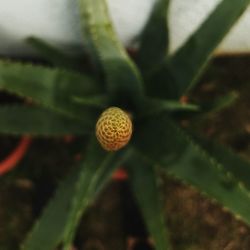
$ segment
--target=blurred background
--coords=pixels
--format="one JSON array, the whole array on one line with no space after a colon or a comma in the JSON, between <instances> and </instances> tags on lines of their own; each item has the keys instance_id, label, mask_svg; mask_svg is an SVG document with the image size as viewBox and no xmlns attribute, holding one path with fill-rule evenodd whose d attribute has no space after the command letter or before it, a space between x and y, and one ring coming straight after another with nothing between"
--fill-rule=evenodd
<instances>
[{"instance_id":1,"label":"blurred background","mask_svg":"<svg viewBox=\"0 0 250 250\"><path fill-rule=\"evenodd\" d=\"M24 0L20 1L16 0L0 1L0 54L5 55L27 55L33 52L25 43L25 39L30 36L37 36L72 52L76 52L82 49L82 40L85 39L81 35L76 4L78 1L64 0ZM188 37L201 23L221 0L191 0L187 1L179 0L172 0L170 6L169 24L170 32L170 51L173 52L182 45ZM125 1L121 0L108 0L109 7L111 15L120 38L127 47L135 46L136 42L136 38L143 27L146 21L155 0L129 0ZM219 48L217 53L241 53L250 51L250 38L249 34L250 20L250 10L248 10L233 29Z\"/></svg>"}]
</instances>

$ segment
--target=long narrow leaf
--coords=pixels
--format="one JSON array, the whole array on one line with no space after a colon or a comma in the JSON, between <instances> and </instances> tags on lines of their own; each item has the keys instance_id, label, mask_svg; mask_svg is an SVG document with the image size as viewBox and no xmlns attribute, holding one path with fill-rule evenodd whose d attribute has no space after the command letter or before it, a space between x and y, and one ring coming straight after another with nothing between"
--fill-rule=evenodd
<instances>
[{"instance_id":1,"label":"long narrow leaf","mask_svg":"<svg viewBox=\"0 0 250 250\"><path fill-rule=\"evenodd\" d=\"M40 39L36 37L30 37L27 39L27 43L31 45L41 56L49 62L50 62L55 66L64 68L69 69L78 69L80 65L79 64L79 60L78 60L67 54L57 48L54 47L41 39Z\"/></svg>"},{"instance_id":2,"label":"long narrow leaf","mask_svg":"<svg viewBox=\"0 0 250 250\"><path fill-rule=\"evenodd\" d=\"M83 120L90 121L90 122L94 119L92 113L88 108L84 108L83 105L76 104L72 99L72 97L89 97L93 94L99 94L100 90L97 83L89 77L69 71L57 69L53 69L44 67L18 63L0 61L0 88L24 97L29 97L36 102L44 106L71 116L77 117Z\"/></svg>"},{"instance_id":3,"label":"long narrow leaf","mask_svg":"<svg viewBox=\"0 0 250 250\"><path fill-rule=\"evenodd\" d=\"M204 115L207 115L207 113L213 113L218 112L233 105L235 102L239 97L239 95L234 91L232 91L222 96L215 98L216 99L208 103L201 104L202 108L205 113Z\"/></svg>"},{"instance_id":4,"label":"long narrow leaf","mask_svg":"<svg viewBox=\"0 0 250 250\"><path fill-rule=\"evenodd\" d=\"M106 96L102 95L96 95L98 96L84 97L86 98L72 97L73 101L84 106L95 107L99 108L104 109L108 106L108 98Z\"/></svg>"},{"instance_id":5,"label":"long narrow leaf","mask_svg":"<svg viewBox=\"0 0 250 250\"><path fill-rule=\"evenodd\" d=\"M226 168L226 170L230 172L241 182L250 190L250 163L239 156L234 152L226 147L219 144L212 140L209 140L203 137L197 135L193 135L194 139L214 158L221 164Z\"/></svg>"},{"instance_id":6,"label":"long narrow leaf","mask_svg":"<svg viewBox=\"0 0 250 250\"><path fill-rule=\"evenodd\" d=\"M135 65L129 58L121 43L119 41L114 31L108 12L107 6L105 0L79 0L80 9L85 36L98 55L100 59L105 72L106 73L108 90L112 97L114 103L127 103L125 104L136 106L139 102L139 100L142 96L143 88L140 75Z\"/></svg>"},{"instance_id":7,"label":"long narrow leaf","mask_svg":"<svg viewBox=\"0 0 250 250\"><path fill-rule=\"evenodd\" d=\"M72 171L60 185L54 197L46 208L41 218L36 224L29 236L22 247L23 250L54 250L59 244L66 240L67 244L72 238L72 232L74 232L76 226L82 214L95 198L108 180L111 174L115 168L120 166L126 156L123 151L116 153L107 153L102 149L95 140L90 146L85 156L85 161Z\"/></svg>"},{"instance_id":8,"label":"long narrow leaf","mask_svg":"<svg viewBox=\"0 0 250 250\"><path fill-rule=\"evenodd\" d=\"M160 67L152 81L149 85L151 92L165 98L178 98L192 88L197 82L204 68L211 57L212 53L239 18L248 6L250 0L223 0L198 29L176 53L170 59L166 59L165 63Z\"/></svg>"},{"instance_id":9,"label":"long narrow leaf","mask_svg":"<svg viewBox=\"0 0 250 250\"><path fill-rule=\"evenodd\" d=\"M107 155L107 153L104 153L102 148L101 150L99 145L95 145L89 150L89 154L85 160L85 170L80 174L79 179L77 183L76 189L76 193L71 209L70 216L67 222L67 226L64 235L64 250L68 250L74 238L74 234L82 214L91 201L97 196L103 187L106 183L112 173L116 168L120 167L123 162L130 154L130 150L120 151L116 154L112 153L105 157L101 162L96 155Z\"/></svg>"},{"instance_id":10,"label":"long narrow leaf","mask_svg":"<svg viewBox=\"0 0 250 250\"><path fill-rule=\"evenodd\" d=\"M147 71L157 66L161 62L163 61L167 54L168 46L168 38L167 15L169 3L169 0L157 0L154 7L150 17L142 33L140 41L140 47L138 52L137 61L139 65L143 72L148 73Z\"/></svg>"},{"instance_id":11,"label":"long narrow leaf","mask_svg":"<svg viewBox=\"0 0 250 250\"><path fill-rule=\"evenodd\" d=\"M81 121L66 117L62 115L43 108L37 107L32 107L16 105L6 106L0 106L0 134L22 135L20 134L32 135L55 136L73 134L79 135L88 133L92 132L92 128L87 124Z\"/></svg>"},{"instance_id":12,"label":"long narrow leaf","mask_svg":"<svg viewBox=\"0 0 250 250\"><path fill-rule=\"evenodd\" d=\"M75 182L77 181L80 169L76 168L60 185L56 192L54 197L44 211L41 218L36 223L30 234L20 249L27 250L44 250L42 249L50 250L54 250L58 244L62 241L63 236L63 232L65 229L66 221L68 218L69 211L69 207L72 202L72 195L74 195L75 187Z\"/></svg>"},{"instance_id":13,"label":"long narrow leaf","mask_svg":"<svg viewBox=\"0 0 250 250\"><path fill-rule=\"evenodd\" d=\"M134 153L127 163L129 172L129 179L133 189L135 195L142 212L149 231L152 236L154 240L156 250L167 250L171 249L169 237L164 220L163 208L161 205L161 198L159 194L157 179L156 171L153 166L146 161L138 154Z\"/></svg>"},{"instance_id":14,"label":"long narrow leaf","mask_svg":"<svg viewBox=\"0 0 250 250\"><path fill-rule=\"evenodd\" d=\"M213 198L219 202L240 218L242 218L246 223L250 224L250 192L237 181L216 159L211 157L183 131L174 124L170 119L165 116L157 116L146 122L142 128L137 128L138 131L136 141L137 147L150 159L156 164L157 163L165 169L167 173L179 179L196 187L211 198Z\"/></svg>"},{"instance_id":15,"label":"long narrow leaf","mask_svg":"<svg viewBox=\"0 0 250 250\"><path fill-rule=\"evenodd\" d=\"M156 114L163 112L172 112L185 111L196 112L200 110L199 106L198 106L194 104L185 104L178 101L172 100L165 100L153 98L149 98L145 100L144 106L144 110L141 111L139 115L141 117L148 116Z\"/></svg>"}]
</instances>

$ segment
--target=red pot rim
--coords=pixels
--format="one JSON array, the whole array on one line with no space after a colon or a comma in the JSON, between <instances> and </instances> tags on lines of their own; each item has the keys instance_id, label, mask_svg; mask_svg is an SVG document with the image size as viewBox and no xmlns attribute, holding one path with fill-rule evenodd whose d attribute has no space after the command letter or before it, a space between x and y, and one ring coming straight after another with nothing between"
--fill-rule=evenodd
<instances>
[{"instance_id":1,"label":"red pot rim","mask_svg":"<svg viewBox=\"0 0 250 250\"><path fill-rule=\"evenodd\" d=\"M0 161L0 176L5 174L15 168L20 160L23 158L27 151L32 140L30 136L23 136L16 147L4 160Z\"/></svg>"}]
</instances>

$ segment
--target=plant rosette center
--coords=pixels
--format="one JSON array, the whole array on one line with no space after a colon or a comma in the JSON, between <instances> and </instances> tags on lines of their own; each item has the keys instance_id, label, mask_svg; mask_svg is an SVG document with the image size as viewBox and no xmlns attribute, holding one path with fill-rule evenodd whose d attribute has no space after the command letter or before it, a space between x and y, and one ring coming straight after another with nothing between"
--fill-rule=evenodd
<instances>
[{"instance_id":1,"label":"plant rosette center","mask_svg":"<svg viewBox=\"0 0 250 250\"><path fill-rule=\"evenodd\" d=\"M103 112L99 118L96 124L96 136L99 142L104 149L108 151L116 151L127 145L130 140L132 135L133 127L132 122L130 116L126 112L121 109L117 107L110 107Z\"/></svg>"}]
</instances>

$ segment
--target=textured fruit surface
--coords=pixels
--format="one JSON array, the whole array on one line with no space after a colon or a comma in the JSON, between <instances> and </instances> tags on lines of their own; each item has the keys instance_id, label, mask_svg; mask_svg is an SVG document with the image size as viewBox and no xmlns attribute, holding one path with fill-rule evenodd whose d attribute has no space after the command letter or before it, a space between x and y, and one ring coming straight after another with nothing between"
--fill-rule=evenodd
<instances>
[{"instance_id":1,"label":"textured fruit surface","mask_svg":"<svg viewBox=\"0 0 250 250\"><path fill-rule=\"evenodd\" d=\"M131 137L132 133L132 123L130 118L127 113L122 110L122 109L115 107L110 107L103 112L97 122L96 127L96 135L98 140L104 149L108 151L114 151L118 150L126 145L129 141Z\"/></svg>"}]
</instances>

